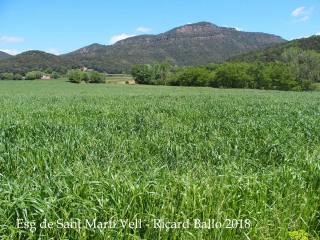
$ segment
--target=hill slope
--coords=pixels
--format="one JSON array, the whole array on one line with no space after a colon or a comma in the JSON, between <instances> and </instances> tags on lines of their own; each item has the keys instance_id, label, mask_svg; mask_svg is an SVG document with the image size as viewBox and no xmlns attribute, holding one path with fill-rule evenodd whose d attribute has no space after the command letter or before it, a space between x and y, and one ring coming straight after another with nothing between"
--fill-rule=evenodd
<instances>
[{"instance_id":1,"label":"hill slope","mask_svg":"<svg viewBox=\"0 0 320 240\"><path fill-rule=\"evenodd\" d=\"M0 60L6 59L11 57L13 56L5 52L1 51L0 52Z\"/></svg>"},{"instance_id":2,"label":"hill slope","mask_svg":"<svg viewBox=\"0 0 320 240\"><path fill-rule=\"evenodd\" d=\"M290 48L298 48L304 50L312 50L316 51L320 53L320 36L310 36L312 37L293 40L289 42L270 47L263 49L250 53L241 54L230 58L229 61L241 61L250 62L257 61L268 62L277 60L281 60L281 56L284 51Z\"/></svg>"},{"instance_id":3,"label":"hill slope","mask_svg":"<svg viewBox=\"0 0 320 240\"><path fill-rule=\"evenodd\" d=\"M186 25L179 27L158 35L142 35L129 38L118 42L110 46L106 46L94 44L63 56L64 58L78 62L88 67L103 71L113 72L126 71L131 68L133 64L142 63L150 63L158 61L168 61L174 65L198 65L213 62L219 62L241 53L250 52L262 48L285 42L282 38L274 35L262 33L241 32L233 28L219 27L211 23L204 22Z\"/></svg>"},{"instance_id":4,"label":"hill slope","mask_svg":"<svg viewBox=\"0 0 320 240\"><path fill-rule=\"evenodd\" d=\"M62 73L71 68L78 67L79 65L73 61L67 60L53 54L48 53L41 51L29 51L16 55L4 60L0 61L0 72L8 72L24 74L29 71L34 70L38 70L43 71L50 67L54 71L60 72Z\"/></svg>"}]
</instances>

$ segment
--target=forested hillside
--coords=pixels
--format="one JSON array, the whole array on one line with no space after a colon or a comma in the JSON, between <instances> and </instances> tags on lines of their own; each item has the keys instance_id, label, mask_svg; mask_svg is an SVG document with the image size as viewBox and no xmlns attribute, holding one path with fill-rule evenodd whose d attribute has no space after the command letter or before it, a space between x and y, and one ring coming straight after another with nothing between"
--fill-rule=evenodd
<instances>
[{"instance_id":1,"label":"forested hillside","mask_svg":"<svg viewBox=\"0 0 320 240\"><path fill-rule=\"evenodd\" d=\"M5 52L1 51L0 52L0 60L6 59L12 57L11 55Z\"/></svg>"},{"instance_id":2,"label":"forested hillside","mask_svg":"<svg viewBox=\"0 0 320 240\"><path fill-rule=\"evenodd\" d=\"M0 61L0 73L6 73L20 74L24 75L28 72L33 71L55 71L65 75L68 69L76 68L80 66L79 64L71 60L67 60L56 55L40 51L27 51L10 58Z\"/></svg>"},{"instance_id":3,"label":"forested hillside","mask_svg":"<svg viewBox=\"0 0 320 240\"><path fill-rule=\"evenodd\" d=\"M229 59L229 61L235 61L239 62L243 61L248 62L253 62L257 61L268 62L277 60L281 61L283 52L291 48L297 48L303 50L313 50L317 52L320 52L320 36L310 36L312 37L293 40L285 43L255 51L250 53L246 53L235 56Z\"/></svg>"}]
</instances>

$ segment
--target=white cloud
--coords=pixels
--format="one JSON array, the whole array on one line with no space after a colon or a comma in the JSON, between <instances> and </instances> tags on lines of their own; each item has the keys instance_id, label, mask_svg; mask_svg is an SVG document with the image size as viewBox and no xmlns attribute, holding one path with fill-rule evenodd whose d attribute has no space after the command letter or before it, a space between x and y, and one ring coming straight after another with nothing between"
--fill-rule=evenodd
<instances>
[{"instance_id":1,"label":"white cloud","mask_svg":"<svg viewBox=\"0 0 320 240\"><path fill-rule=\"evenodd\" d=\"M296 9L291 13L291 16L295 17L301 15L303 12L305 8L306 7L300 7Z\"/></svg>"},{"instance_id":2,"label":"white cloud","mask_svg":"<svg viewBox=\"0 0 320 240\"><path fill-rule=\"evenodd\" d=\"M10 43L17 42L23 42L24 40L24 38L20 37L10 36L4 35L0 35L0 40L4 42Z\"/></svg>"},{"instance_id":3,"label":"white cloud","mask_svg":"<svg viewBox=\"0 0 320 240\"><path fill-rule=\"evenodd\" d=\"M296 8L291 14L291 16L295 18L295 22L302 22L306 21L310 19L310 16L314 8L314 7L307 8L303 6L303 7Z\"/></svg>"},{"instance_id":4,"label":"white cloud","mask_svg":"<svg viewBox=\"0 0 320 240\"><path fill-rule=\"evenodd\" d=\"M319 36L320 36L320 32L319 32L317 33L315 34Z\"/></svg>"},{"instance_id":5,"label":"white cloud","mask_svg":"<svg viewBox=\"0 0 320 240\"><path fill-rule=\"evenodd\" d=\"M117 42L118 41L131 37L136 36L136 35L121 34L119 35L113 36L109 41L110 44L113 44Z\"/></svg>"},{"instance_id":6,"label":"white cloud","mask_svg":"<svg viewBox=\"0 0 320 240\"><path fill-rule=\"evenodd\" d=\"M140 26L142 27L138 27L136 30L136 31L141 32L150 32L152 29L144 27Z\"/></svg>"},{"instance_id":7,"label":"white cloud","mask_svg":"<svg viewBox=\"0 0 320 240\"><path fill-rule=\"evenodd\" d=\"M21 51L15 50L4 49L0 49L0 51L7 53L11 55L16 55L21 53Z\"/></svg>"},{"instance_id":8,"label":"white cloud","mask_svg":"<svg viewBox=\"0 0 320 240\"><path fill-rule=\"evenodd\" d=\"M50 48L44 52L50 53L56 55L60 55L60 53L57 49L53 48Z\"/></svg>"},{"instance_id":9,"label":"white cloud","mask_svg":"<svg viewBox=\"0 0 320 240\"><path fill-rule=\"evenodd\" d=\"M309 20L310 16L305 16L300 19L298 20L301 22Z\"/></svg>"}]
</instances>

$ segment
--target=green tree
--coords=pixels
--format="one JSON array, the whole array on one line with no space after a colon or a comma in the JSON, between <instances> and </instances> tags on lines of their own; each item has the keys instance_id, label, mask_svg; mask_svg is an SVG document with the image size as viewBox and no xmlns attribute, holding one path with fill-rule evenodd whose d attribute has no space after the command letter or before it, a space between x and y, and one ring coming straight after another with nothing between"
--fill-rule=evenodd
<instances>
[{"instance_id":1,"label":"green tree","mask_svg":"<svg viewBox=\"0 0 320 240\"><path fill-rule=\"evenodd\" d=\"M206 70L205 68L201 67L188 67L180 71L172 78L170 83L171 85L190 86L210 86L213 78L213 76L212 72Z\"/></svg>"},{"instance_id":2,"label":"green tree","mask_svg":"<svg viewBox=\"0 0 320 240\"><path fill-rule=\"evenodd\" d=\"M222 64L217 68L215 78L215 82L219 83L220 85L221 86L231 88L254 88L254 79L250 71L251 66L247 63L226 63Z\"/></svg>"},{"instance_id":3,"label":"green tree","mask_svg":"<svg viewBox=\"0 0 320 240\"><path fill-rule=\"evenodd\" d=\"M45 73L50 74L54 71L53 70L52 67L48 67L45 69Z\"/></svg>"},{"instance_id":4,"label":"green tree","mask_svg":"<svg viewBox=\"0 0 320 240\"><path fill-rule=\"evenodd\" d=\"M167 84L167 80L170 73L170 66L168 62L166 61L164 61L153 65L154 79L154 84L161 85L165 85Z\"/></svg>"},{"instance_id":5,"label":"green tree","mask_svg":"<svg viewBox=\"0 0 320 240\"><path fill-rule=\"evenodd\" d=\"M285 90L285 91L292 90L297 86L297 82L294 80L292 72L290 72L286 64L279 61L273 61L275 62L271 62L268 66L268 73L269 77L272 81L272 89Z\"/></svg>"},{"instance_id":6,"label":"green tree","mask_svg":"<svg viewBox=\"0 0 320 240\"><path fill-rule=\"evenodd\" d=\"M282 53L282 58L285 64L286 64L294 79L297 82L302 86L302 81L308 80L314 82L320 82L320 54L315 51L311 50L306 51L298 48L290 48Z\"/></svg>"},{"instance_id":7,"label":"green tree","mask_svg":"<svg viewBox=\"0 0 320 240\"><path fill-rule=\"evenodd\" d=\"M151 84L152 76L152 69L149 65L143 64L137 64L131 69L131 73L135 81L139 84Z\"/></svg>"},{"instance_id":8,"label":"green tree","mask_svg":"<svg viewBox=\"0 0 320 240\"><path fill-rule=\"evenodd\" d=\"M261 62L254 62L256 63L252 63L250 68L249 71L251 76L252 76L254 83L253 82L254 88L263 89L271 89L272 85L272 81L268 73L268 68L266 64Z\"/></svg>"}]
</instances>

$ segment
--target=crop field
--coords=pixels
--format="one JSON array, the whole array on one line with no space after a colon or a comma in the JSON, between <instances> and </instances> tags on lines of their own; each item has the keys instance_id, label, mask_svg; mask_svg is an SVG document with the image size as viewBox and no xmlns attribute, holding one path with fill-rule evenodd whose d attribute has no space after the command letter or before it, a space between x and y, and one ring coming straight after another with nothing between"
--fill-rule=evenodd
<instances>
[{"instance_id":1,"label":"crop field","mask_svg":"<svg viewBox=\"0 0 320 240\"><path fill-rule=\"evenodd\" d=\"M320 239L320 92L290 92L247 90L106 84L74 84L61 80L42 81L0 81L0 239L169 239L222 240L245 239Z\"/></svg>"},{"instance_id":2,"label":"crop field","mask_svg":"<svg viewBox=\"0 0 320 240\"><path fill-rule=\"evenodd\" d=\"M107 84L108 83L112 83L125 84L134 84L135 82L132 77L132 76L120 74L110 74L112 75L108 75L105 80Z\"/></svg>"}]
</instances>

